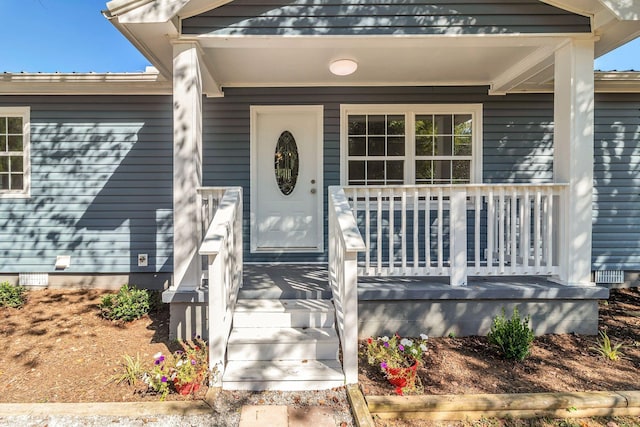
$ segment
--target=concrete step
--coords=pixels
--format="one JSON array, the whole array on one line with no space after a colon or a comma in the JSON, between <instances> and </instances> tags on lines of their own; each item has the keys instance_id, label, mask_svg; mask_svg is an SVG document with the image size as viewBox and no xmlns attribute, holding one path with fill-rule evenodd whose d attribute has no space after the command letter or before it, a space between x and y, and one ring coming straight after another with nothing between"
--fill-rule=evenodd
<instances>
[{"instance_id":1,"label":"concrete step","mask_svg":"<svg viewBox=\"0 0 640 427\"><path fill-rule=\"evenodd\" d=\"M249 361L228 361L223 379L223 385L224 389L241 390L285 390L289 391L306 390L316 390L327 389L344 385L344 375L339 360L310 360L297 360Z\"/></svg>"},{"instance_id":2,"label":"concrete step","mask_svg":"<svg viewBox=\"0 0 640 427\"><path fill-rule=\"evenodd\" d=\"M227 357L229 361L240 360L283 360L306 359L337 359L339 342L335 329L331 328L275 328L271 327L259 328L255 327L247 328L233 328L229 338L227 350Z\"/></svg>"},{"instance_id":3,"label":"concrete step","mask_svg":"<svg viewBox=\"0 0 640 427\"><path fill-rule=\"evenodd\" d=\"M269 327L324 328L334 327L335 319L333 304L328 300L288 300L266 299L240 299L236 305L233 322L234 328L257 327L267 326Z\"/></svg>"}]
</instances>

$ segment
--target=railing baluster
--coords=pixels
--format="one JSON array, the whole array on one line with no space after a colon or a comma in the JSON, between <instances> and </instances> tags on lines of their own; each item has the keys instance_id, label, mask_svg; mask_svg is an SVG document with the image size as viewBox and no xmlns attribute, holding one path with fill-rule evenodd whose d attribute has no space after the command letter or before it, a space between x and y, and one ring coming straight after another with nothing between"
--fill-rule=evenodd
<instances>
[{"instance_id":1,"label":"railing baluster","mask_svg":"<svg viewBox=\"0 0 640 427\"><path fill-rule=\"evenodd\" d=\"M406 195L407 197L406 189L402 188L401 199L401 262L402 270L406 272L407 264L407 258L406 254L407 250L406 233L406 222L407 204Z\"/></svg>"},{"instance_id":2,"label":"railing baluster","mask_svg":"<svg viewBox=\"0 0 640 427\"><path fill-rule=\"evenodd\" d=\"M389 206L389 218L388 222L389 224L389 243L388 254L389 258L388 263L388 268L389 274L392 274L394 270L394 232L394 215L394 191L391 187L388 192Z\"/></svg>"},{"instance_id":3,"label":"railing baluster","mask_svg":"<svg viewBox=\"0 0 640 427\"><path fill-rule=\"evenodd\" d=\"M480 245L481 241L480 237L481 229L481 199L482 197L480 188L476 188L474 196L474 260L474 265L476 270L476 274L478 274L480 270L481 257L480 254Z\"/></svg>"},{"instance_id":4,"label":"railing baluster","mask_svg":"<svg viewBox=\"0 0 640 427\"><path fill-rule=\"evenodd\" d=\"M523 217L521 221L522 226L521 227L521 249L522 263L526 272L529 268L530 248L531 217L531 206L529 196L529 190L527 187L524 191L523 199L522 203L523 207Z\"/></svg>"},{"instance_id":5,"label":"railing baluster","mask_svg":"<svg viewBox=\"0 0 640 427\"><path fill-rule=\"evenodd\" d=\"M541 214L541 205L542 199L541 190L538 188L535 193L534 216L534 260L535 272L537 275L540 271L541 251L542 240L541 242L541 224L542 220L540 216Z\"/></svg>"},{"instance_id":6,"label":"railing baluster","mask_svg":"<svg viewBox=\"0 0 640 427\"><path fill-rule=\"evenodd\" d=\"M504 187L500 187L499 196L499 228L498 235L499 239L498 244L498 263L499 271L502 275L504 272L505 250L505 238L506 240L505 231L505 192Z\"/></svg>"},{"instance_id":7,"label":"railing baluster","mask_svg":"<svg viewBox=\"0 0 640 427\"><path fill-rule=\"evenodd\" d=\"M431 214L431 195L430 190L427 186L424 191L425 205L425 211L424 215L425 225L425 266L428 275L431 269L431 222L430 218Z\"/></svg>"},{"instance_id":8,"label":"railing baluster","mask_svg":"<svg viewBox=\"0 0 640 427\"><path fill-rule=\"evenodd\" d=\"M437 217L437 243L438 250L437 257L437 265L439 270L441 271L443 267L443 210L443 188L439 186L437 196L438 200Z\"/></svg>"},{"instance_id":9,"label":"railing baluster","mask_svg":"<svg viewBox=\"0 0 640 427\"><path fill-rule=\"evenodd\" d=\"M371 236L370 205L370 191L368 187L365 191L365 240L367 248L365 252L365 270L369 272L370 266L371 256L370 252L371 244Z\"/></svg>"},{"instance_id":10,"label":"railing baluster","mask_svg":"<svg viewBox=\"0 0 640 427\"><path fill-rule=\"evenodd\" d=\"M377 257L377 265L376 274L379 275L382 273L382 253L383 255L382 246L383 233L382 222L382 190L383 189L379 188L377 194Z\"/></svg>"},{"instance_id":11,"label":"railing baluster","mask_svg":"<svg viewBox=\"0 0 640 427\"><path fill-rule=\"evenodd\" d=\"M413 267L416 275L419 267L419 193L417 188L414 188L413 193Z\"/></svg>"},{"instance_id":12,"label":"railing baluster","mask_svg":"<svg viewBox=\"0 0 640 427\"><path fill-rule=\"evenodd\" d=\"M487 204L487 267L489 272L492 272L493 268L493 259L494 243L496 242L495 231L496 217L494 196L493 187L489 189Z\"/></svg>"},{"instance_id":13,"label":"railing baluster","mask_svg":"<svg viewBox=\"0 0 640 427\"><path fill-rule=\"evenodd\" d=\"M511 247L510 254L511 255L510 260L511 271L514 272L517 266L517 213L517 206L518 196L517 191L514 187L512 190L511 198L510 221L511 229L510 238L511 236L510 247Z\"/></svg>"},{"instance_id":14,"label":"railing baluster","mask_svg":"<svg viewBox=\"0 0 640 427\"><path fill-rule=\"evenodd\" d=\"M553 207L553 200L554 196L553 189L547 189L548 208L547 219L548 223L547 230L547 246L546 261L547 271L551 270L553 266Z\"/></svg>"}]
</instances>

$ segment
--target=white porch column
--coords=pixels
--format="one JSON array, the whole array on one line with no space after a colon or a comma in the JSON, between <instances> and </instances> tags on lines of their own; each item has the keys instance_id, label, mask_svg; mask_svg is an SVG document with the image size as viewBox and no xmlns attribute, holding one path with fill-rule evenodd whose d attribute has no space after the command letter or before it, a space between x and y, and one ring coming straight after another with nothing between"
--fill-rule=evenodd
<instances>
[{"instance_id":1,"label":"white porch column","mask_svg":"<svg viewBox=\"0 0 640 427\"><path fill-rule=\"evenodd\" d=\"M594 42L590 40L574 40L556 51L555 57L554 110L554 181L558 183L568 183L569 187L561 199L559 217L560 233L557 246L560 271L559 278L561 282L569 285L590 283L592 238L592 210L594 139Z\"/></svg>"},{"instance_id":2,"label":"white porch column","mask_svg":"<svg viewBox=\"0 0 640 427\"><path fill-rule=\"evenodd\" d=\"M173 202L174 224L174 286L190 289L197 288L200 284L201 267L198 249L201 239L201 226L199 222L199 209L200 203L196 190L202 183L202 81L197 47L195 43L174 44L173 75L173 127L174 131L173 152Z\"/></svg>"}]
</instances>

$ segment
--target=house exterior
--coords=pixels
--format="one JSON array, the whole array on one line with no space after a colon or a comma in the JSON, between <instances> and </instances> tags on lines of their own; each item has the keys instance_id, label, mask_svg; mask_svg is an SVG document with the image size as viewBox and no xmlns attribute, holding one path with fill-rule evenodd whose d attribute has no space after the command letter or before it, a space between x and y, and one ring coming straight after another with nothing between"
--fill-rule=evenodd
<instances>
[{"instance_id":1,"label":"house exterior","mask_svg":"<svg viewBox=\"0 0 640 427\"><path fill-rule=\"evenodd\" d=\"M639 150L640 128L640 73L593 73L593 59L640 35L640 5L610 0L458 2L378 1L112 0L103 13L156 67L141 74L9 74L0 75L0 144L7 144L0 154L1 278L35 284L117 287L126 282L166 290L162 298L172 306L172 335L179 337L201 332L210 336L214 363L223 366L233 311L244 264L271 263L328 266L347 382L357 381L357 337L398 330L408 335L428 328L432 334L480 333L498 308L525 303L534 312L535 331L596 333L597 299L607 296L607 289L594 285L594 270L625 271L624 279L635 283L640 266Z\"/></svg>"}]
</instances>

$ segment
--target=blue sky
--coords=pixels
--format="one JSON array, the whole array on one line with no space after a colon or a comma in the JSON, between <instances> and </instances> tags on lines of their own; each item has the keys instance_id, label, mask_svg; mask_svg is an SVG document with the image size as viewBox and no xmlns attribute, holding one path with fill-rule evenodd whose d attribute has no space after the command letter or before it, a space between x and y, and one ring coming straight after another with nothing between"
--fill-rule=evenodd
<instances>
[{"instance_id":1,"label":"blue sky","mask_svg":"<svg viewBox=\"0 0 640 427\"><path fill-rule=\"evenodd\" d=\"M0 39L4 40L0 62L0 71L17 72L21 71L34 72L72 72L122 72L143 71L149 63L102 15L99 11L106 9L106 0L0 0ZM602 70L640 70L640 38L596 60L595 68Z\"/></svg>"}]
</instances>

